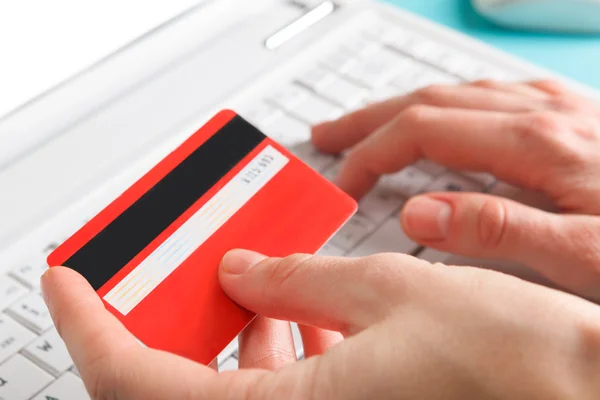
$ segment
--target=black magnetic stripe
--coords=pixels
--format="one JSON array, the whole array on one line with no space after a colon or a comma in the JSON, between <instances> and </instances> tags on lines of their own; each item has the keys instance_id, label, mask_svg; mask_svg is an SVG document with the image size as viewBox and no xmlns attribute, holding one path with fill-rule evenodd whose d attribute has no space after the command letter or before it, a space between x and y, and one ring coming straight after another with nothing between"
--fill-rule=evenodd
<instances>
[{"instance_id":1,"label":"black magnetic stripe","mask_svg":"<svg viewBox=\"0 0 600 400\"><path fill-rule=\"evenodd\" d=\"M104 284L222 178L228 172L264 140L265 135L237 115L219 131L211 137L140 198L65 262L66 266L76 270L84 276L97 291Z\"/></svg>"}]
</instances>

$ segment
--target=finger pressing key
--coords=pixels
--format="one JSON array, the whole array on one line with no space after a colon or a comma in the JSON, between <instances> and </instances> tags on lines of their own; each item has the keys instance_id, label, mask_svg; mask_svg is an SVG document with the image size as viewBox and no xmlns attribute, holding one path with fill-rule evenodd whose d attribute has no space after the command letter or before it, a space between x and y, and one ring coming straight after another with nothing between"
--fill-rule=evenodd
<instances>
[{"instance_id":1,"label":"finger pressing key","mask_svg":"<svg viewBox=\"0 0 600 400\"><path fill-rule=\"evenodd\" d=\"M415 106L407 109L351 150L344 162L336 181L337 185L358 200L372 188L381 175L396 172L422 158L426 158L452 169L487 172L510 183L536 190L544 190L541 186L549 171L572 168L568 163L572 158L562 156L571 149L563 144L569 139L577 147L579 139L569 136L573 130L571 122L547 112L541 113L507 113L421 106ZM553 198L555 193L545 193Z\"/></svg>"}]
</instances>

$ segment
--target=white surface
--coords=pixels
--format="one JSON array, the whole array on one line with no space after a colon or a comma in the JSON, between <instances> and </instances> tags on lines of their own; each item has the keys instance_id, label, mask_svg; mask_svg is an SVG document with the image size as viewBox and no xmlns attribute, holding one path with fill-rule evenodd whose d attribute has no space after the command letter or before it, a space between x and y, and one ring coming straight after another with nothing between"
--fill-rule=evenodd
<instances>
[{"instance_id":1,"label":"white surface","mask_svg":"<svg viewBox=\"0 0 600 400\"><path fill-rule=\"evenodd\" d=\"M32 293L13 304L7 311L13 317L36 333L40 334L47 329L51 327L53 323L51 317L42 297L40 292L32 292Z\"/></svg>"},{"instance_id":2,"label":"white surface","mask_svg":"<svg viewBox=\"0 0 600 400\"><path fill-rule=\"evenodd\" d=\"M0 311L4 310L8 306L13 303L29 291L23 286L23 285L8 276L4 277L0 280Z\"/></svg>"},{"instance_id":3,"label":"white surface","mask_svg":"<svg viewBox=\"0 0 600 400\"><path fill-rule=\"evenodd\" d=\"M55 328L52 328L41 336L35 341L25 348L24 353L38 364L43 365L46 369L50 371L55 375L59 375L69 369L73 364L67 349Z\"/></svg>"},{"instance_id":4,"label":"white surface","mask_svg":"<svg viewBox=\"0 0 600 400\"><path fill-rule=\"evenodd\" d=\"M433 176L414 166L409 166L396 173L388 175L382 178L382 185L391 189L403 196L407 198L411 197L423 191L433 180Z\"/></svg>"},{"instance_id":5,"label":"white surface","mask_svg":"<svg viewBox=\"0 0 600 400\"><path fill-rule=\"evenodd\" d=\"M32 263L24 263L17 266L10 271L11 275L16 279L27 286L35 288L40 286L40 277L43 273L48 267L44 259L40 258Z\"/></svg>"},{"instance_id":6,"label":"white surface","mask_svg":"<svg viewBox=\"0 0 600 400\"><path fill-rule=\"evenodd\" d=\"M343 109L332 104L318 97L312 96L308 96L291 108L290 112L300 119L312 125L338 118L343 115L344 111Z\"/></svg>"},{"instance_id":7,"label":"white surface","mask_svg":"<svg viewBox=\"0 0 600 400\"><path fill-rule=\"evenodd\" d=\"M478 192L483 190L484 186L481 184L470 179L464 177L455 173L448 172L436 178L433 182L427 189L427 191L438 192L448 191L473 192Z\"/></svg>"},{"instance_id":8,"label":"white surface","mask_svg":"<svg viewBox=\"0 0 600 400\"><path fill-rule=\"evenodd\" d=\"M219 372L232 371L239 369L238 368L238 361L235 357L230 357L221 364L219 366Z\"/></svg>"},{"instance_id":9,"label":"white surface","mask_svg":"<svg viewBox=\"0 0 600 400\"><path fill-rule=\"evenodd\" d=\"M67 373L63 375L56 381L41 391L33 400L89 400L90 398L81 379L72 373Z\"/></svg>"},{"instance_id":10,"label":"white surface","mask_svg":"<svg viewBox=\"0 0 600 400\"><path fill-rule=\"evenodd\" d=\"M366 217L360 214L356 214L341 228L331 240L333 244L347 251L348 251L355 247L357 243L369 234L377 226Z\"/></svg>"},{"instance_id":11,"label":"white surface","mask_svg":"<svg viewBox=\"0 0 600 400\"><path fill-rule=\"evenodd\" d=\"M405 235L401 227L397 218L391 217L371 235L347 255L354 257L366 256L375 253L391 252L406 253L413 253L419 246Z\"/></svg>"},{"instance_id":12,"label":"white surface","mask_svg":"<svg viewBox=\"0 0 600 400\"><path fill-rule=\"evenodd\" d=\"M203 0L171 0L167 1L121 0L88 1L66 0L20 0L0 2L0 44L2 63L0 71L0 117L84 69L123 46Z\"/></svg>"},{"instance_id":13,"label":"white surface","mask_svg":"<svg viewBox=\"0 0 600 400\"><path fill-rule=\"evenodd\" d=\"M5 363L0 366L0 399L7 400L27 400L45 386L52 381L53 377L20 355L16 355ZM2 384L3 381L7 383Z\"/></svg>"},{"instance_id":14,"label":"white surface","mask_svg":"<svg viewBox=\"0 0 600 400\"><path fill-rule=\"evenodd\" d=\"M359 204L359 211L372 221L376 223L381 223L390 215L401 207L404 201L404 198L394 191L388 189L380 184L375 187L372 191L362 198Z\"/></svg>"},{"instance_id":15,"label":"white surface","mask_svg":"<svg viewBox=\"0 0 600 400\"><path fill-rule=\"evenodd\" d=\"M583 33L600 33L600 0L473 0L474 6L480 13L496 23L510 27L515 28L549 31L561 31Z\"/></svg>"},{"instance_id":16,"label":"white surface","mask_svg":"<svg viewBox=\"0 0 600 400\"><path fill-rule=\"evenodd\" d=\"M25 345L35 338L35 335L31 332L5 314L0 314L0 364L8 358L16 353Z\"/></svg>"}]
</instances>

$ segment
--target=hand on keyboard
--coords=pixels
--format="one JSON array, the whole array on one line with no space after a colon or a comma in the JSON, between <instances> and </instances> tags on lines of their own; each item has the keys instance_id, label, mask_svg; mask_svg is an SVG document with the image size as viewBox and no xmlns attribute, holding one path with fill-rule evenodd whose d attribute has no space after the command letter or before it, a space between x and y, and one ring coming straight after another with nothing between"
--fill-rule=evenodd
<instances>
[{"instance_id":1,"label":"hand on keyboard","mask_svg":"<svg viewBox=\"0 0 600 400\"><path fill-rule=\"evenodd\" d=\"M496 185L489 194L449 193L466 185L455 180L444 183L442 179L429 188L430 193L412 198L404 206L400 219L406 235L421 245L463 255L516 261L532 267L559 285L586 297L600 300L600 124L600 109L594 104L573 94L558 84L545 81L529 83L480 82L458 86L433 86L359 110L336 121L316 126L313 130L313 142L320 151L336 154L350 149L336 180L339 186L357 198L364 196L383 175L402 170L423 157L452 169L485 172L464 174L472 180L486 179L490 174L506 182L541 192L553 201L562 214L550 213L499 197L505 185Z\"/></svg>"},{"instance_id":2,"label":"hand on keyboard","mask_svg":"<svg viewBox=\"0 0 600 400\"><path fill-rule=\"evenodd\" d=\"M240 357L241 370L219 374L209 368L167 353L141 347L113 315L106 311L97 295L80 275L65 268L54 268L45 274L42 285L52 316L93 398L156 399L195 399L246 398L267 399L458 398L497 399L566 398L595 398L600 389L598 380L593 378L600 367L600 309L584 300L494 272L471 268L447 268L404 255L386 254L355 259L296 255L283 259L266 259L258 254L239 250L226 255L220 270L220 281L229 296L245 307L267 317L296 321L317 327L339 331L349 339L322 353L333 343L315 340L315 328L307 335L303 332L308 359L294 364L294 352L289 333L273 328L277 323L262 317L241 342Z\"/></svg>"}]
</instances>

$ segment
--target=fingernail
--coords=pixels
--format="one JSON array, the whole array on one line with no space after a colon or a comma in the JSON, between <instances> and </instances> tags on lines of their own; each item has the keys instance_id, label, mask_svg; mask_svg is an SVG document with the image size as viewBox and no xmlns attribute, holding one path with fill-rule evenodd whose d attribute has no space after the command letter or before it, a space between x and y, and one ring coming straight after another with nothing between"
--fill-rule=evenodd
<instances>
[{"instance_id":1,"label":"fingernail","mask_svg":"<svg viewBox=\"0 0 600 400\"><path fill-rule=\"evenodd\" d=\"M446 202L428 197L424 196L419 196L408 201L402 212L406 228L413 237L425 240L438 240L445 239L449 233L451 214L452 211L450 205Z\"/></svg>"},{"instance_id":2,"label":"fingernail","mask_svg":"<svg viewBox=\"0 0 600 400\"><path fill-rule=\"evenodd\" d=\"M222 267L225 272L238 275L243 274L267 257L259 253L252 251L239 249L235 249L226 253L222 260Z\"/></svg>"}]
</instances>

